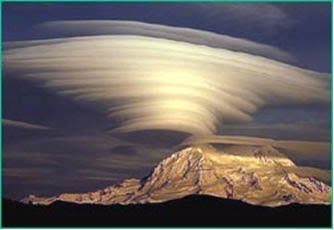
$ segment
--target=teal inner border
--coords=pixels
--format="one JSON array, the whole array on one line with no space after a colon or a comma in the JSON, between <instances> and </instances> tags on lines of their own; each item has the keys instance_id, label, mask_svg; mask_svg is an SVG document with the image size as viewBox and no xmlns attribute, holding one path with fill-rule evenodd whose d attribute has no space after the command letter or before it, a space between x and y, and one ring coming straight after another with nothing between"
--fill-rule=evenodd
<instances>
[{"instance_id":1,"label":"teal inner border","mask_svg":"<svg viewBox=\"0 0 334 230\"><path fill-rule=\"evenodd\" d=\"M128 2L137 3L143 3L147 2L151 3L176 2L208 2L206 3L214 2L218 2L222 3L226 2L233 3L269 3L281 2L292 3L331 3L331 23L332 21L331 30L331 82L330 80L331 88L331 158L331 214L332 218L331 223L331 227L327 228L327 227L279 227L224 227L174 227L176 228L166 227L97 227L63 227L65 228L55 227L2 227L2 190L3 192L2 173L3 164L2 159L2 122L0 122L0 144L1 148L0 153L0 165L1 169L0 174L0 214L0 228L3 229L90 229L94 228L105 229L333 229L333 155L333 0L113 0L94 0L96 1L88 0L1 0L0 9L0 23L2 27L2 3L46 3L50 2L55 3L79 3L77 2L86 3L94 2L123 3ZM1 78L0 91L0 113L2 118L2 71L0 73ZM1 57L0 68L2 70L2 44L0 50ZM0 38L2 42L2 29L0 32Z\"/></svg>"}]
</instances>

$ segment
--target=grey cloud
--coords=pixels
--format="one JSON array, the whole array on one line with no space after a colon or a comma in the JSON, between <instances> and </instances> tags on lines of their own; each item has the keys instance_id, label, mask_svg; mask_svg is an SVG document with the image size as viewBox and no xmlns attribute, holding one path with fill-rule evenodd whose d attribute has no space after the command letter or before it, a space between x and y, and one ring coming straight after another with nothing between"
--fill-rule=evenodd
<instances>
[{"instance_id":1,"label":"grey cloud","mask_svg":"<svg viewBox=\"0 0 334 230\"><path fill-rule=\"evenodd\" d=\"M295 59L288 53L272 46L254 42L246 39L238 38L222 34L189 28L179 27L174 27L162 25L145 23L136 21L106 20L92 20L86 21L85 20L57 21L47 22L35 27L36 32L41 32L45 30L53 32L58 36L62 36L109 35L128 35L145 36L180 41L217 48L222 48L231 50L244 52L285 61L291 61ZM27 44L32 45L39 44L44 41L31 41L33 42L26 43L12 42L3 44L5 48L18 47L26 46ZM58 40L54 40L55 44Z\"/></svg>"},{"instance_id":2,"label":"grey cloud","mask_svg":"<svg viewBox=\"0 0 334 230\"><path fill-rule=\"evenodd\" d=\"M41 168L6 168L6 167L2 169L3 175L3 176L8 177L22 177L26 178L33 177L39 177L44 174L48 174L52 171L51 169Z\"/></svg>"},{"instance_id":3,"label":"grey cloud","mask_svg":"<svg viewBox=\"0 0 334 230\"><path fill-rule=\"evenodd\" d=\"M125 155L133 155L137 154L136 146L122 145L118 146L117 146L111 149L110 151L114 156L114 154Z\"/></svg>"},{"instance_id":4,"label":"grey cloud","mask_svg":"<svg viewBox=\"0 0 334 230\"><path fill-rule=\"evenodd\" d=\"M321 120L307 120L305 121L299 121L292 123L258 123L254 122L246 124L244 124L241 126L237 124L224 124L220 129L220 133L224 133L224 135L232 135L257 136L261 136L270 137L276 139L306 140L313 141L330 141L330 125L327 121Z\"/></svg>"},{"instance_id":5,"label":"grey cloud","mask_svg":"<svg viewBox=\"0 0 334 230\"><path fill-rule=\"evenodd\" d=\"M18 121L6 119L2 119L2 125L6 128L12 127L15 128L27 129L42 130L49 130L53 128L51 128L46 126L35 124L30 123L21 121Z\"/></svg>"},{"instance_id":6,"label":"grey cloud","mask_svg":"<svg viewBox=\"0 0 334 230\"><path fill-rule=\"evenodd\" d=\"M272 35L277 33L292 26L296 23L295 19L288 14L280 4L260 3L213 3L209 4L205 3L195 4L192 6L200 11L205 18L212 21L212 23L220 23L222 22L231 24L235 27L239 27L242 29L247 31L256 30L260 32L265 35Z\"/></svg>"},{"instance_id":7,"label":"grey cloud","mask_svg":"<svg viewBox=\"0 0 334 230\"><path fill-rule=\"evenodd\" d=\"M31 193L43 195L53 195L58 193L71 192L83 192L92 191L98 188L102 188L120 181L127 178L140 178L146 176L150 171L152 167L170 153L168 150L163 150L152 147L139 145L132 143L128 143L106 135L101 135L97 136L81 136L49 137L41 139L36 139L28 140L7 144L3 150L3 166L5 170L3 174L4 190L4 195L11 198L20 199ZM118 147L136 149L132 154L123 154L112 150Z\"/></svg>"}]
</instances>

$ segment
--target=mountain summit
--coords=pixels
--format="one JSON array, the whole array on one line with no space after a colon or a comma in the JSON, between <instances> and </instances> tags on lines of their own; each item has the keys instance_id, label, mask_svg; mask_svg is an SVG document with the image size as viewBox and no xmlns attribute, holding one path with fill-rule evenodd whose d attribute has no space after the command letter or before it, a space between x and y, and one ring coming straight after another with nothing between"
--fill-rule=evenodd
<instances>
[{"instance_id":1,"label":"mountain summit","mask_svg":"<svg viewBox=\"0 0 334 230\"><path fill-rule=\"evenodd\" d=\"M62 201L78 203L101 204L105 205L118 204L156 203L179 198L194 194L203 194L217 197L240 200L251 204L274 207L293 203L316 204L330 204L330 187L314 177L300 176L288 169L298 167L292 161L276 149L270 146L265 146L248 149L234 149L230 151L219 151L210 146L197 146L186 148L175 153L158 164L149 176L141 180L135 179L128 179L118 184L91 193L73 194L62 194L58 196L44 198L31 195L24 199L23 202L35 204L47 205L57 201Z\"/></svg>"}]
</instances>

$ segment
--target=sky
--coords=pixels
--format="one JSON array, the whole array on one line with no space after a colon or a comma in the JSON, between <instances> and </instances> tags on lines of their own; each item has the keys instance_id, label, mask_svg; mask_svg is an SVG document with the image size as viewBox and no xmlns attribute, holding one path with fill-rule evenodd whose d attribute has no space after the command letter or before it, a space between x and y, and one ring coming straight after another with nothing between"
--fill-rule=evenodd
<instances>
[{"instance_id":1,"label":"sky","mask_svg":"<svg viewBox=\"0 0 334 230\"><path fill-rule=\"evenodd\" d=\"M4 65L3 86L3 165L4 197L19 199L31 193L42 195L53 195L63 192L83 192L101 188L129 177L140 178L148 174L154 165L169 155L171 148L184 136L174 133L136 132L132 135L117 135L109 131L119 126L119 120L109 118L98 103L93 106L85 100L77 102L76 98L57 94L58 88L51 84L50 89L38 83L39 79L31 80L18 77L18 73L11 71L12 66ZM239 43L234 40L229 47L238 51L261 55L302 68L326 74L330 72L330 3L188 3L13 3L3 3L3 41L8 44L12 41L18 41L59 38L64 39L76 36L105 35L106 25L99 23L88 26L88 20L123 20L202 30L244 40ZM316 141L330 142L330 102L290 105L286 101L300 98L284 99L278 85L268 84L260 85L264 95L277 90L277 102L278 106L268 106L255 111L251 116L252 121L240 123L238 119L219 124L214 134L227 135L252 136L288 140ZM225 57L231 53L217 53L215 49L204 47L181 45L168 41L155 42L160 45L173 46L183 51L205 53ZM329 169L329 152L321 155L299 160L300 165ZM29 53L21 51L7 54L14 59L56 53L59 48L48 45L43 49ZM204 45L220 46L220 39L214 39ZM312 95L306 92L298 92L306 100L313 100ZM240 83L240 87L248 88L247 84L259 86L257 81ZM246 65L249 59L237 54L236 59ZM185 36L182 41L196 43L196 37ZM312 81L304 81L296 79L299 85L312 86ZM314 95L326 95L328 86L317 91ZM118 44L133 44L131 40L120 39ZM82 20L83 26L73 25L69 21ZM149 99L145 98L152 111L157 111ZM197 130L207 130L207 123L203 123ZM81 49L65 50L65 52L80 53ZM64 20L68 22L51 25L47 23ZM267 103L271 105L276 103L274 95ZM246 41L251 41L261 45L256 48ZM144 47L146 41L135 41ZM151 54L146 50L142 50L142 55ZM165 33L164 37L170 38L172 33ZM289 76L284 76L289 86ZM223 109L221 113L226 116L227 111ZM253 62L260 65L268 62ZM135 24L137 29L145 27ZM68 90L73 90L67 86L61 86ZM128 23L121 28L129 28ZM82 47L78 40L77 47ZM94 44L95 40L87 40ZM128 57L124 53L124 61ZM96 50L86 50L89 53ZM87 66L94 62L90 60ZM227 41L225 36L222 43ZM123 53L116 57L122 57ZM141 90L147 88L135 88Z\"/></svg>"}]
</instances>

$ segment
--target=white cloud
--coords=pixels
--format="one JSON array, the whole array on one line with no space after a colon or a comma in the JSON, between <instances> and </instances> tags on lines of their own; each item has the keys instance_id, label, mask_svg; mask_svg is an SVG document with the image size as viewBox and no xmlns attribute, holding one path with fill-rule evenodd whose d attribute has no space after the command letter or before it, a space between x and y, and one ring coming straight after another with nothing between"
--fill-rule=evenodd
<instances>
[{"instance_id":1,"label":"white cloud","mask_svg":"<svg viewBox=\"0 0 334 230\"><path fill-rule=\"evenodd\" d=\"M188 35L195 41L201 41L208 33L199 31L144 24L129 23L125 26L120 22L120 27L139 35L106 35L44 40L40 41L8 43L7 48L3 53L3 65L5 73L10 71L14 75L39 82L42 86L52 89L61 95L70 97L76 100L104 106L108 116L118 118L122 122L115 132L129 132L145 130L170 130L184 132L196 135L211 135L216 133L217 126L223 122L230 121L244 122L251 120L254 112L263 107L270 106L329 103L329 75L303 69L269 59L246 53L245 47L249 47L247 41L240 40L236 43L228 43L225 38L215 34L213 39L204 42L225 44L225 48L215 48L198 44L184 35ZM108 22L78 23L78 28L92 27L111 29ZM176 31L174 35L186 37L183 42L174 40L167 31ZM73 22L57 22L56 25L68 25L70 29L75 28ZM159 34L161 38L142 36L142 35ZM235 50L240 46L239 52L229 50L229 44ZM262 47L261 43L256 46Z\"/></svg>"}]
</instances>

